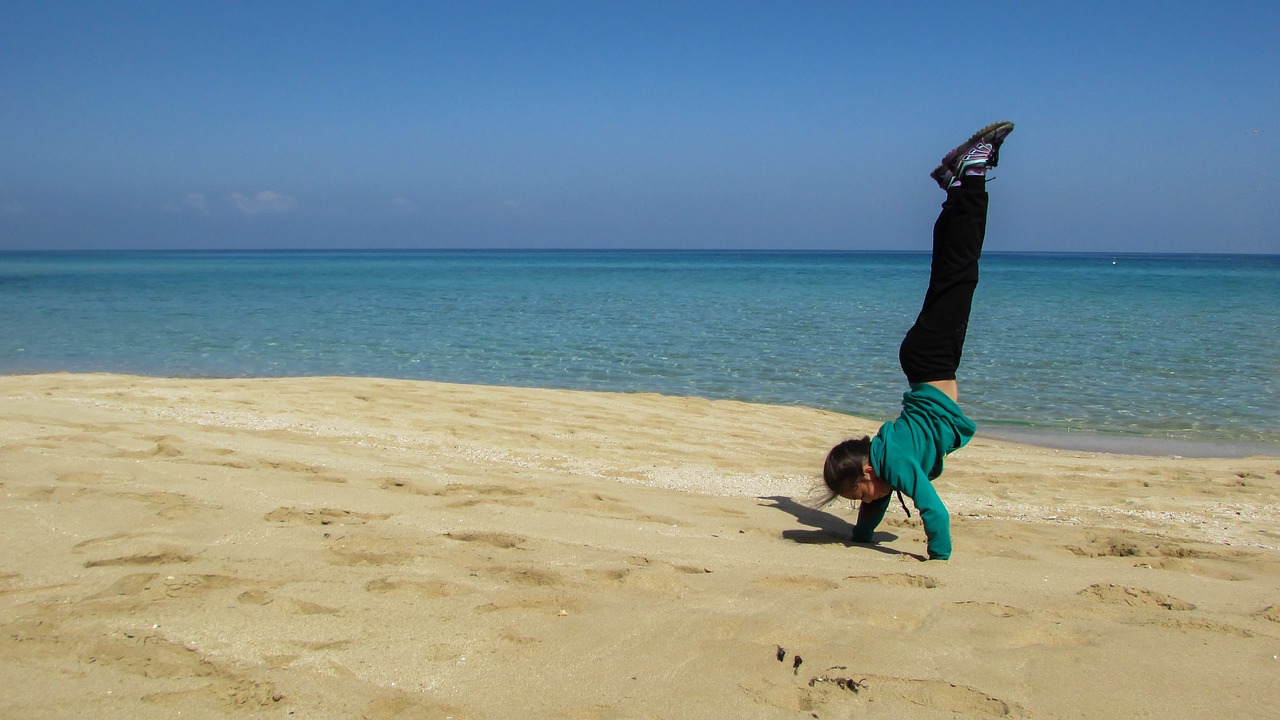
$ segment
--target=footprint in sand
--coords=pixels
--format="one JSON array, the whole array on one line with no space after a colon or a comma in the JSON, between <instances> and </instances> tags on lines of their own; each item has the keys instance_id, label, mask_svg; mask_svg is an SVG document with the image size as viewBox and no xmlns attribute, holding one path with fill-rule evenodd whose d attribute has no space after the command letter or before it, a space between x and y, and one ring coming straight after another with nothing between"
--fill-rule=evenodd
<instances>
[{"instance_id":1,"label":"footprint in sand","mask_svg":"<svg viewBox=\"0 0 1280 720\"><path fill-rule=\"evenodd\" d=\"M152 581L159 577L159 573L134 573L120 578L103 590L87 597L91 600L135 596L143 594L151 585Z\"/></svg>"},{"instance_id":2,"label":"footprint in sand","mask_svg":"<svg viewBox=\"0 0 1280 720\"><path fill-rule=\"evenodd\" d=\"M274 599L269 593L264 590L258 589L253 589L242 592L236 597L240 603L248 605L263 606L273 603Z\"/></svg>"},{"instance_id":3,"label":"footprint in sand","mask_svg":"<svg viewBox=\"0 0 1280 720\"><path fill-rule=\"evenodd\" d=\"M323 615L340 613L340 609L297 598L278 598L260 587L239 593L236 600L242 604L261 607L272 606L290 614L301 615Z\"/></svg>"},{"instance_id":4,"label":"footprint in sand","mask_svg":"<svg viewBox=\"0 0 1280 720\"><path fill-rule=\"evenodd\" d=\"M269 654L263 656L263 661L270 667L276 669L287 668L302 657L300 654Z\"/></svg>"},{"instance_id":5,"label":"footprint in sand","mask_svg":"<svg viewBox=\"0 0 1280 720\"><path fill-rule=\"evenodd\" d=\"M50 502L57 503L74 501L89 495L96 495L97 491L81 487L66 487L47 486L43 487L16 487L9 490L10 494L21 499L42 502Z\"/></svg>"},{"instance_id":6,"label":"footprint in sand","mask_svg":"<svg viewBox=\"0 0 1280 720\"><path fill-rule=\"evenodd\" d=\"M1031 614L1028 610L992 602L966 601L951 603L954 608L963 611L973 611L999 618L1027 617Z\"/></svg>"},{"instance_id":7,"label":"footprint in sand","mask_svg":"<svg viewBox=\"0 0 1280 720\"><path fill-rule=\"evenodd\" d=\"M259 467L286 472L310 481L338 484L347 483L346 479L326 474L324 468L293 461L264 461L257 463Z\"/></svg>"},{"instance_id":8,"label":"footprint in sand","mask_svg":"<svg viewBox=\"0 0 1280 720\"><path fill-rule=\"evenodd\" d=\"M314 525L361 525L372 520L385 520L392 516L386 513L362 513L334 508L303 509L288 507L281 507L266 514L265 519L271 522L290 523Z\"/></svg>"},{"instance_id":9,"label":"footprint in sand","mask_svg":"<svg viewBox=\"0 0 1280 720\"><path fill-rule=\"evenodd\" d=\"M146 601L190 597L241 585L246 582L233 577L215 574L177 575L166 575L159 573L133 573L119 578L105 589L89 597L89 599L108 599L125 597L138 598Z\"/></svg>"},{"instance_id":10,"label":"footprint in sand","mask_svg":"<svg viewBox=\"0 0 1280 720\"><path fill-rule=\"evenodd\" d=\"M765 689L742 689L760 704L819 717L842 716L863 703L873 703L880 708L878 716L919 715L922 708L929 717L1000 718L1024 718L1029 716L1023 708L968 686L938 681L859 673L853 667L837 666L812 676L799 689L772 683Z\"/></svg>"},{"instance_id":11,"label":"footprint in sand","mask_svg":"<svg viewBox=\"0 0 1280 720\"><path fill-rule=\"evenodd\" d=\"M934 578L927 576L904 573L888 574L853 576L846 577L847 580L869 583L892 587L910 587L928 589L933 589L940 586L939 582Z\"/></svg>"},{"instance_id":12,"label":"footprint in sand","mask_svg":"<svg viewBox=\"0 0 1280 720\"><path fill-rule=\"evenodd\" d=\"M936 681L872 675L860 680L863 688L858 694L871 702L882 702L889 699L904 701L931 711L953 714L960 717L1026 717L1026 713L1020 707L987 694L968 686ZM827 692L840 693L840 689L836 688Z\"/></svg>"},{"instance_id":13,"label":"footprint in sand","mask_svg":"<svg viewBox=\"0 0 1280 720\"><path fill-rule=\"evenodd\" d=\"M127 631L120 631L83 646L80 655L83 663L112 668L120 672L145 678L149 687L164 687L163 680L184 680L190 678L201 678L199 688L153 692L141 696L140 701L150 704L189 703L193 697L213 700L226 706L228 710L241 713L261 711L274 706L284 697L271 682L256 680L196 651L155 634Z\"/></svg>"},{"instance_id":14,"label":"footprint in sand","mask_svg":"<svg viewBox=\"0 0 1280 720\"><path fill-rule=\"evenodd\" d=\"M114 534L92 538L82 541L76 544L72 548L73 552L78 553L88 548L95 547L99 545L109 545L124 540L129 540L143 536L129 533L116 533Z\"/></svg>"},{"instance_id":15,"label":"footprint in sand","mask_svg":"<svg viewBox=\"0 0 1280 720\"><path fill-rule=\"evenodd\" d=\"M180 457L184 455L182 447L183 443L182 439L176 436L167 435L154 438L156 445L154 450L151 454L156 457Z\"/></svg>"},{"instance_id":16,"label":"footprint in sand","mask_svg":"<svg viewBox=\"0 0 1280 720\"><path fill-rule=\"evenodd\" d=\"M619 499L598 493L573 493L564 501L567 506L582 510L583 515L594 517L653 523L675 527L687 527L689 523L674 517L645 513L638 508Z\"/></svg>"},{"instance_id":17,"label":"footprint in sand","mask_svg":"<svg viewBox=\"0 0 1280 720\"><path fill-rule=\"evenodd\" d=\"M300 599L292 598L288 600L288 605L293 613L303 615L312 615L335 614L339 613L340 609Z\"/></svg>"},{"instance_id":18,"label":"footprint in sand","mask_svg":"<svg viewBox=\"0 0 1280 720\"><path fill-rule=\"evenodd\" d=\"M190 563L196 557L180 550L166 549L152 551L119 557L88 561L83 564L85 568L124 566L139 566Z\"/></svg>"},{"instance_id":19,"label":"footprint in sand","mask_svg":"<svg viewBox=\"0 0 1280 720\"><path fill-rule=\"evenodd\" d=\"M58 475L57 480L63 483L84 485L108 483L109 482L121 482L121 478L113 474L103 473L81 472L68 472Z\"/></svg>"},{"instance_id":20,"label":"footprint in sand","mask_svg":"<svg viewBox=\"0 0 1280 720\"><path fill-rule=\"evenodd\" d=\"M421 599L433 600L473 593L475 590L448 581L437 579L395 579L388 577L384 577L369 581L365 585L366 592L377 594L402 593Z\"/></svg>"},{"instance_id":21,"label":"footprint in sand","mask_svg":"<svg viewBox=\"0 0 1280 720\"><path fill-rule=\"evenodd\" d=\"M711 573L711 569L678 563L654 562L639 556L632 556L623 561L633 567L623 568L594 568L583 571L589 580L602 585L624 585L634 588L639 588L666 594L681 592L687 588L684 582L678 579L678 575L702 575Z\"/></svg>"},{"instance_id":22,"label":"footprint in sand","mask_svg":"<svg viewBox=\"0 0 1280 720\"><path fill-rule=\"evenodd\" d=\"M1236 582L1250 580L1253 576L1238 569L1233 561L1192 560L1174 557L1166 557L1136 563L1134 567L1140 567L1177 572L1209 578Z\"/></svg>"},{"instance_id":23,"label":"footprint in sand","mask_svg":"<svg viewBox=\"0 0 1280 720\"><path fill-rule=\"evenodd\" d=\"M1273 605L1271 605L1255 613L1257 616L1272 622L1280 623L1280 607Z\"/></svg>"},{"instance_id":24,"label":"footprint in sand","mask_svg":"<svg viewBox=\"0 0 1280 720\"><path fill-rule=\"evenodd\" d=\"M488 531L456 531L443 533L443 536L456 541L483 545L500 549L524 549L523 544L527 541L525 537L513 534Z\"/></svg>"},{"instance_id":25,"label":"footprint in sand","mask_svg":"<svg viewBox=\"0 0 1280 720\"><path fill-rule=\"evenodd\" d=\"M1207 632L1217 635L1230 635L1242 638L1253 638L1256 634L1249 630L1225 623L1199 618L1182 618L1162 618L1155 624L1181 631L1196 631Z\"/></svg>"},{"instance_id":26,"label":"footprint in sand","mask_svg":"<svg viewBox=\"0 0 1280 720\"><path fill-rule=\"evenodd\" d=\"M684 574L707 574L713 571L704 567L697 566L680 563L670 563L662 561L656 562L642 556L629 556L624 558L623 562L634 567L647 568L663 568Z\"/></svg>"},{"instance_id":27,"label":"footprint in sand","mask_svg":"<svg viewBox=\"0 0 1280 720\"><path fill-rule=\"evenodd\" d=\"M1190 602L1145 589L1098 583L1083 590L1078 594L1093 601L1115 606L1149 610L1184 612L1195 610L1196 606ZM1255 632L1234 625L1200 617L1173 616L1162 612L1158 616L1150 614L1129 618L1123 622L1139 625L1156 625L1180 631L1195 631L1246 638L1254 637Z\"/></svg>"},{"instance_id":28,"label":"footprint in sand","mask_svg":"<svg viewBox=\"0 0 1280 720\"><path fill-rule=\"evenodd\" d=\"M556 572L532 567L510 566L496 566L488 569L487 574L504 582L529 587L562 587L569 584L564 576Z\"/></svg>"},{"instance_id":29,"label":"footprint in sand","mask_svg":"<svg viewBox=\"0 0 1280 720\"><path fill-rule=\"evenodd\" d=\"M389 477L378 480L381 489L393 492L398 492L417 495L432 495L437 494L438 488L425 488L413 482L399 478Z\"/></svg>"},{"instance_id":30,"label":"footprint in sand","mask_svg":"<svg viewBox=\"0 0 1280 720\"><path fill-rule=\"evenodd\" d=\"M109 493L110 497L150 504L157 508L156 515L166 519L181 519L190 517L204 511L207 507L180 493L157 491L148 493L126 492Z\"/></svg>"},{"instance_id":31,"label":"footprint in sand","mask_svg":"<svg viewBox=\"0 0 1280 720\"><path fill-rule=\"evenodd\" d=\"M936 607L929 614L928 622L941 634L960 633L969 639L969 644L975 651L996 653L1011 649L1055 647L1080 647L1092 641L1090 635L1078 624L1061 622L1056 618L1024 609L993 602L975 601L961 601Z\"/></svg>"},{"instance_id":32,"label":"footprint in sand","mask_svg":"<svg viewBox=\"0 0 1280 720\"><path fill-rule=\"evenodd\" d=\"M626 568L616 568L614 569L588 569L583 572L590 579L597 583L607 585L624 583L633 570Z\"/></svg>"},{"instance_id":33,"label":"footprint in sand","mask_svg":"<svg viewBox=\"0 0 1280 720\"><path fill-rule=\"evenodd\" d=\"M583 606L580 600L563 592L547 588L532 588L523 591L504 593L497 596L491 601L474 607L473 612L482 614L513 611L518 612L526 612L546 617L557 616L563 613L567 615L575 615L582 611Z\"/></svg>"},{"instance_id":34,"label":"footprint in sand","mask_svg":"<svg viewBox=\"0 0 1280 720\"><path fill-rule=\"evenodd\" d=\"M184 442L180 437L169 435L144 438L146 441L153 444L147 449L139 449L135 450L121 449L109 455L109 457L130 459L169 459L182 457L184 453L182 447Z\"/></svg>"},{"instance_id":35,"label":"footprint in sand","mask_svg":"<svg viewBox=\"0 0 1280 720\"><path fill-rule=\"evenodd\" d=\"M433 497L456 498L446 505L451 508L466 508L484 504L496 504L517 507L528 507L533 505L533 501L526 496L528 492L503 485L489 484L451 484L428 494Z\"/></svg>"},{"instance_id":36,"label":"footprint in sand","mask_svg":"<svg viewBox=\"0 0 1280 720\"><path fill-rule=\"evenodd\" d=\"M1106 604L1142 608L1157 608L1174 611L1188 611L1196 608L1194 604L1156 592L1138 588L1134 588L1106 583L1098 583L1080 591L1079 595L1088 599Z\"/></svg>"},{"instance_id":37,"label":"footprint in sand","mask_svg":"<svg viewBox=\"0 0 1280 720\"><path fill-rule=\"evenodd\" d=\"M382 566L408 563L420 557L423 549L420 543L411 543L399 538L373 535L344 535L333 540L328 549L331 556L330 564L341 566Z\"/></svg>"},{"instance_id":38,"label":"footprint in sand","mask_svg":"<svg viewBox=\"0 0 1280 720\"><path fill-rule=\"evenodd\" d=\"M829 579L792 575L767 576L758 581L760 585L783 589L791 589L818 592L837 589L839 584Z\"/></svg>"},{"instance_id":39,"label":"footprint in sand","mask_svg":"<svg viewBox=\"0 0 1280 720\"><path fill-rule=\"evenodd\" d=\"M1125 531L1109 531L1086 533L1086 543L1082 546L1067 546L1068 550L1079 556L1092 558L1107 557L1160 557L1206 559L1230 559L1230 554L1221 551L1196 548L1166 539Z\"/></svg>"}]
</instances>

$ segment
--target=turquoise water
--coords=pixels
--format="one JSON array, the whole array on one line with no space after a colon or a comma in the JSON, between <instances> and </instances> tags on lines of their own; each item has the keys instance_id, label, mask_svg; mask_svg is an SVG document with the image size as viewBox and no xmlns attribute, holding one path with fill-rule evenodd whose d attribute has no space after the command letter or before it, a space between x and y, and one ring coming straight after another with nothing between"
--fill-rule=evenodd
<instances>
[{"instance_id":1,"label":"turquoise water","mask_svg":"<svg viewBox=\"0 0 1280 720\"><path fill-rule=\"evenodd\" d=\"M0 253L0 373L99 371L174 376L375 376L471 383L665 393L820 407L876 418L895 416L904 383L897 365L897 345L916 314L927 282L929 257L923 253L536 252L178 252L172 253ZM990 253L985 256L960 381L965 410L984 427L1208 441L1280 443L1280 256L1047 255Z\"/></svg>"}]
</instances>

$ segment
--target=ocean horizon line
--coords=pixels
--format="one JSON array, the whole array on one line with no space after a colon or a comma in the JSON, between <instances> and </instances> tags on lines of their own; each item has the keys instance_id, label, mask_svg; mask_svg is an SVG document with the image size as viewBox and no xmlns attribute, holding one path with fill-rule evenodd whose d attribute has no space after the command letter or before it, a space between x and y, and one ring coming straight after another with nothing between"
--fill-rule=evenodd
<instances>
[{"instance_id":1,"label":"ocean horizon line","mask_svg":"<svg viewBox=\"0 0 1280 720\"><path fill-rule=\"evenodd\" d=\"M0 248L0 255L79 255L96 254L111 255L152 254L269 255L292 254L306 255L343 254L602 254L632 255L641 254L733 255L931 255L931 250L863 249L701 248L601 248L579 247L486 247L476 248L454 247L424 248L110 248L37 250ZM1280 258L1280 253L1182 252L1117 251L1113 252L1050 250L984 250L984 256L1012 256L1104 258L1184 258L1207 257L1234 258Z\"/></svg>"}]
</instances>

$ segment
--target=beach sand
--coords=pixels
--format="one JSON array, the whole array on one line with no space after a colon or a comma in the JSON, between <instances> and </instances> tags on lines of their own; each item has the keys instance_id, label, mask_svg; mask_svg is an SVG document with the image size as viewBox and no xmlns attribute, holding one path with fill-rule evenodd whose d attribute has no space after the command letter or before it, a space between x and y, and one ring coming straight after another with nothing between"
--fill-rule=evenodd
<instances>
[{"instance_id":1,"label":"beach sand","mask_svg":"<svg viewBox=\"0 0 1280 720\"><path fill-rule=\"evenodd\" d=\"M99 375L39 375L0 377L0 625L0 716L7 718L834 718L1274 718L1280 682L1280 458L1193 459L1072 452L978 439L952 456L936 485L951 511L955 555L949 563L922 562L924 531L894 503L877 547L849 545L849 503L806 509L826 450L844 437L875 431L871 422L815 410L660 396L518 389L352 378L196 380Z\"/></svg>"}]
</instances>

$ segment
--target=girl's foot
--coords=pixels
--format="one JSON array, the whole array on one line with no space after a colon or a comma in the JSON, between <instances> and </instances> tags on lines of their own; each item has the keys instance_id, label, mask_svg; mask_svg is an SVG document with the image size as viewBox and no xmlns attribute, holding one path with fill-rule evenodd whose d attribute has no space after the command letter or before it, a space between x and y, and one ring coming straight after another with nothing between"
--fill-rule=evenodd
<instances>
[{"instance_id":1,"label":"girl's foot","mask_svg":"<svg viewBox=\"0 0 1280 720\"><path fill-rule=\"evenodd\" d=\"M930 175L944 189L959 186L961 177L968 175L984 176L986 169L998 165L1000 147L1004 140L1014 128L1014 123L1007 121L1001 121L984 127L972 136L969 140L953 149L943 158L941 163Z\"/></svg>"}]
</instances>

